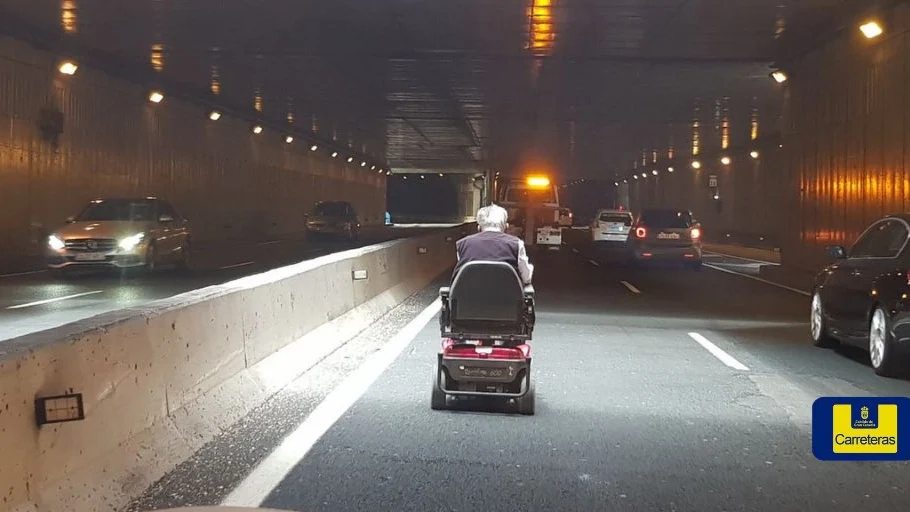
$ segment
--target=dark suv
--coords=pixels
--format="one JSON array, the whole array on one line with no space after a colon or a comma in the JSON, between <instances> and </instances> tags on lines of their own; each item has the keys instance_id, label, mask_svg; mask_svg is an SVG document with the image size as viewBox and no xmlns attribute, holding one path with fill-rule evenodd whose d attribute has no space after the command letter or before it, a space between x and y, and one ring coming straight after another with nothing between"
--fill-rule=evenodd
<instances>
[{"instance_id":1,"label":"dark suv","mask_svg":"<svg viewBox=\"0 0 910 512\"><path fill-rule=\"evenodd\" d=\"M306 227L309 236L314 237L327 236L344 238L349 241L354 241L358 239L361 226L355 208L347 201L325 201L317 204L307 216Z\"/></svg>"},{"instance_id":2,"label":"dark suv","mask_svg":"<svg viewBox=\"0 0 910 512\"><path fill-rule=\"evenodd\" d=\"M670 209L644 209L633 226L630 242L633 260L637 263L656 261L667 262L678 262L700 271L702 264L702 228L690 211Z\"/></svg>"}]
</instances>

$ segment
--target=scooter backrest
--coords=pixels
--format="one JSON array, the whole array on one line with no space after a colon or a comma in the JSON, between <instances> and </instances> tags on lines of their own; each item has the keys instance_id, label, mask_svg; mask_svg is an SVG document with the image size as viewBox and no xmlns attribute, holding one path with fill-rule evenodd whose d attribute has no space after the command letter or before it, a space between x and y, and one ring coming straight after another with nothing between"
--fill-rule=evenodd
<instances>
[{"instance_id":1,"label":"scooter backrest","mask_svg":"<svg viewBox=\"0 0 910 512\"><path fill-rule=\"evenodd\" d=\"M517 272L510 264L502 262L487 262L480 261L468 263L461 268L450 287L451 313L453 321L483 321L508 323L519 322L524 299L522 282Z\"/></svg>"}]
</instances>

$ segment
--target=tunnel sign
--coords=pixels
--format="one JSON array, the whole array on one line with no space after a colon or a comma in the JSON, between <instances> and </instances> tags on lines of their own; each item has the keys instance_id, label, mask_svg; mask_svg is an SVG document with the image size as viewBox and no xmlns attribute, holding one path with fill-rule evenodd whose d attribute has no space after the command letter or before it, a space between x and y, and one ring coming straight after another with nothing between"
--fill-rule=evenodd
<instances>
[{"instance_id":1,"label":"tunnel sign","mask_svg":"<svg viewBox=\"0 0 910 512\"><path fill-rule=\"evenodd\" d=\"M711 188L716 188L718 185L718 179L717 175L710 175L708 179L708 186Z\"/></svg>"}]
</instances>

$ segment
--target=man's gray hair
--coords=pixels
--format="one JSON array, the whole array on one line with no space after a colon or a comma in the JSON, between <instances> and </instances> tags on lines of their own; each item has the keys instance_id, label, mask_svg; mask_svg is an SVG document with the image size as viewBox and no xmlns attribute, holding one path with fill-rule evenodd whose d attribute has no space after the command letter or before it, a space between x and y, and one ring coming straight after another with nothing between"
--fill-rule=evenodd
<instances>
[{"instance_id":1,"label":"man's gray hair","mask_svg":"<svg viewBox=\"0 0 910 512\"><path fill-rule=\"evenodd\" d=\"M505 231L508 224L508 214L507 210L494 204L480 208L477 213L476 219L479 229L482 231L494 230L499 231Z\"/></svg>"}]
</instances>

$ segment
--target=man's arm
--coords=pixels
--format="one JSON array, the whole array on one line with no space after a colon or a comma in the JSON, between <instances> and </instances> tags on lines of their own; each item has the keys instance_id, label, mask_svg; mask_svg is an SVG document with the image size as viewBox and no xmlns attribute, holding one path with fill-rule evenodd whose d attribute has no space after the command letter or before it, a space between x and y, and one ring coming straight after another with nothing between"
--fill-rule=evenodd
<instances>
[{"instance_id":1,"label":"man's arm","mask_svg":"<svg viewBox=\"0 0 910 512\"><path fill-rule=\"evenodd\" d=\"M530 262L527 254L525 245L523 240L519 238L518 241L519 246L518 251L518 271L523 283L527 285L531 283L533 275L534 267Z\"/></svg>"}]
</instances>

